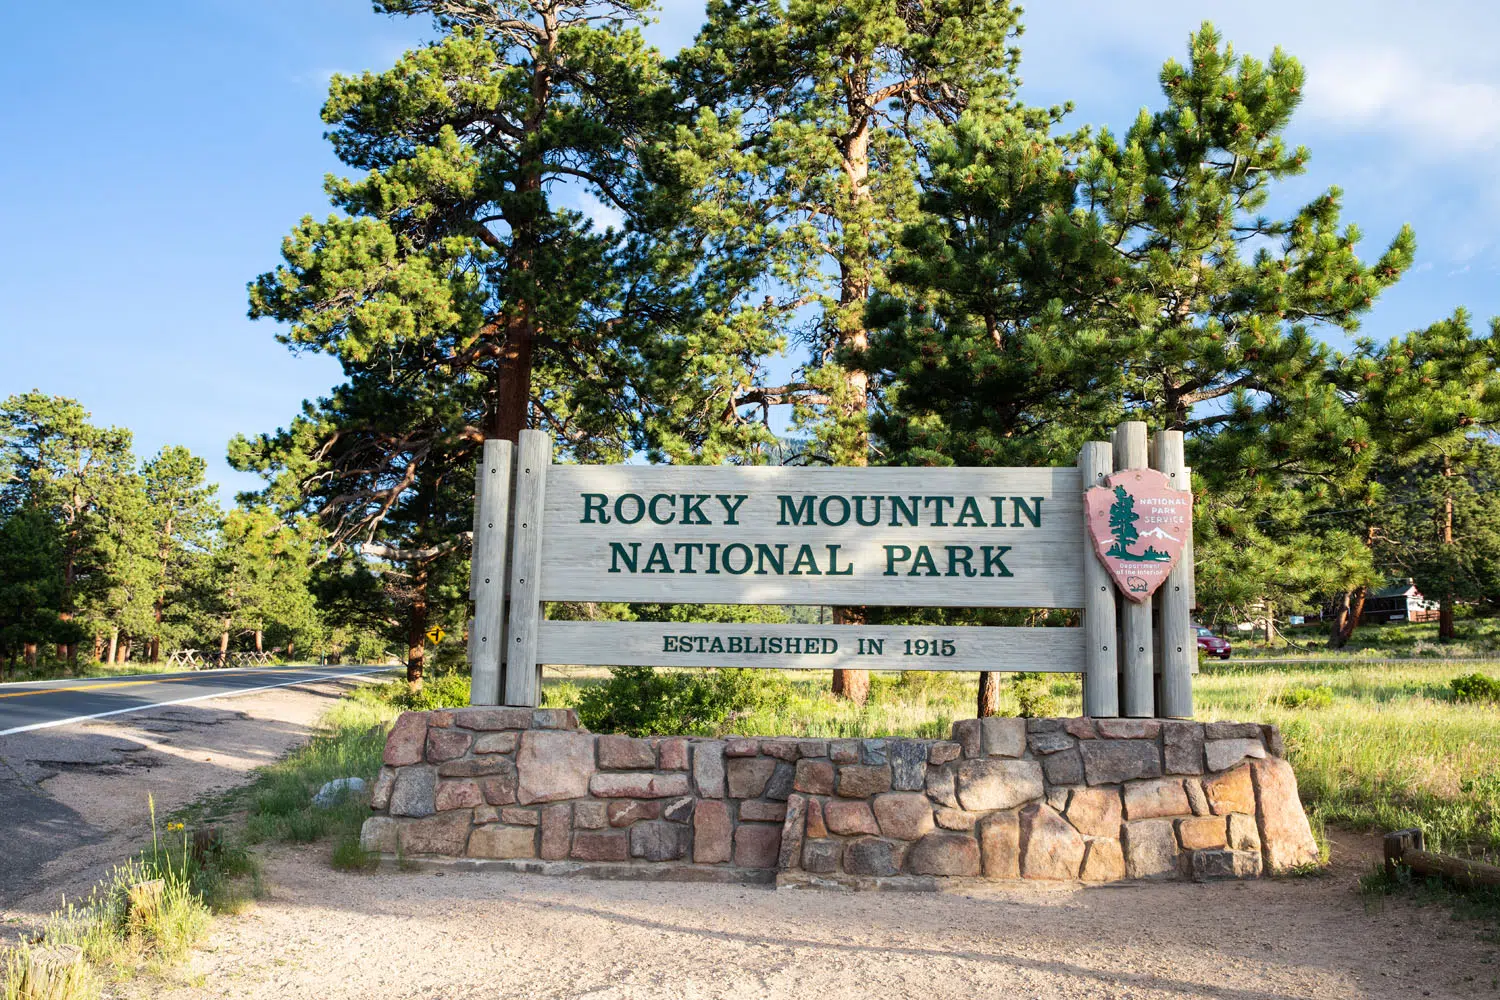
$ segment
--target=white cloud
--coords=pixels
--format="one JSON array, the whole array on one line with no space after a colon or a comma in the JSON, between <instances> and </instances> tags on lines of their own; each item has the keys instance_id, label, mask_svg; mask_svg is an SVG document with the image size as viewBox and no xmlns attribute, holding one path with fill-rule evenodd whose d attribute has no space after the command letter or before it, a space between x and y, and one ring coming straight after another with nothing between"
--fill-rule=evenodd
<instances>
[{"instance_id":1,"label":"white cloud","mask_svg":"<svg viewBox=\"0 0 1500 1000\"><path fill-rule=\"evenodd\" d=\"M1441 158L1495 145L1500 139L1500 84L1480 79L1462 80L1391 47L1331 51L1308 59L1307 112L1328 125L1350 131L1401 130L1424 140L1413 152Z\"/></svg>"}]
</instances>

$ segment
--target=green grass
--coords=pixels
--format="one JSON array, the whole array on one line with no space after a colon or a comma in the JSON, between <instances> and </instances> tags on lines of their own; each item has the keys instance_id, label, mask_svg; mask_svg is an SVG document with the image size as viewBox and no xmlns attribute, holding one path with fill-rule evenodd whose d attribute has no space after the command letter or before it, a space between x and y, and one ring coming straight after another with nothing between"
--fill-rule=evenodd
<instances>
[{"instance_id":1,"label":"green grass","mask_svg":"<svg viewBox=\"0 0 1500 1000\"><path fill-rule=\"evenodd\" d=\"M363 867L363 859L358 849L359 829L369 814L369 792L348 794L330 808L314 807L311 799L325 783L339 778L360 777L370 784L379 772L388 725L402 709L393 703L391 685L358 688L354 695L335 704L322 719L319 730L308 743L276 763L261 769L250 786L232 793L224 806L245 810L241 834L247 844L270 842L309 843L333 837L335 855L341 867Z\"/></svg>"},{"instance_id":2,"label":"green grass","mask_svg":"<svg viewBox=\"0 0 1500 1000\"><path fill-rule=\"evenodd\" d=\"M1500 653L1500 617L1478 617L1470 608L1460 607L1455 624L1455 640L1445 643L1438 639L1438 622L1361 625L1343 648L1333 649L1327 647L1328 624L1322 622L1280 630L1276 641L1270 644L1248 638L1250 634L1218 629L1231 641L1235 658L1303 656L1356 659L1385 658L1435 659L1489 657Z\"/></svg>"},{"instance_id":3,"label":"green grass","mask_svg":"<svg viewBox=\"0 0 1500 1000\"><path fill-rule=\"evenodd\" d=\"M227 845L216 830L194 830L185 823L168 820L160 830L152 803L152 845L116 867L81 901L68 902L44 919L40 935L0 957L0 997L4 1000L81 1000L99 995L107 981L127 979L143 971L156 972L182 960L206 931L214 914L239 911L260 889L259 868L245 850ZM59 962L57 956L78 956L79 961Z\"/></svg>"},{"instance_id":4,"label":"green grass","mask_svg":"<svg viewBox=\"0 0 1500 1000\"><path fill-rule=\"evenodd\" d=\"M1448 684L1458 669L1451 665L1417 663L1361 665L1233 665L1200 674L1194 692L1203 719L1245 719L1280 724L1286 737L1288 756L1296 771L1302 796L1315 820L1357 829L1389 830L1421 825L1433 849L1486 858L1500 857L1500 714L1491 706L1458 702ZM1321 686L1329 692L1327 704L1288 707L1287 692ZM1482 673L1500 673L1500 663L1480 664Z\"/></svg>"}]
</instances>

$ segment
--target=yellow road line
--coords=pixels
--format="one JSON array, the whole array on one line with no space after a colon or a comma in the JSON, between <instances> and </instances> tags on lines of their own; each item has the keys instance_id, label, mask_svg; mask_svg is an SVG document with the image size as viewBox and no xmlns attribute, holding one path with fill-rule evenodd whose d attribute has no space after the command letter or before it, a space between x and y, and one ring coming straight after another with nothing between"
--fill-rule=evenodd
<instances>
[{"instance_id":1,"label":"yellow road line","mask_svg":"<svg viewBox=\"0 0 1500 1000\"><path fill-rule=\"evenodd\" d=\"M11 698L62 692L89 691L147 684L165 684L175 682L200 680L195 676L108 682L60 687L55 687L18 692L0 693L0 698Z\"/></svg>"}]
</instances>

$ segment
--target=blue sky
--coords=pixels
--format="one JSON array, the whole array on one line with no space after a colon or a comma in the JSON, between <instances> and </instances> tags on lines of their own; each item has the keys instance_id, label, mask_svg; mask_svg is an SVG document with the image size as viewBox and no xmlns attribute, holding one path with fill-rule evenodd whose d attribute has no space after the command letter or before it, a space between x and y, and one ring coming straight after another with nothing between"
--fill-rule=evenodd
<instances>
[{"instance_id":1,"label":"blue sky","mask_svg":"<svg viewBox=\"0 0 1500 1000\"><path fill-rule=\"evenodd\" d=\"M364 0L209 0L142 6L86 0L68 5L6 4L0 12L0 94L0 226L0 397L35 388L80 399L99 422L131 427L142 455L177 442L206 457L226 493L255 484L226 468L224 445L233 433L274 429L338 380L338 366L322 356L294 356L274 339L274 326L246 319L245 282L276 264L280 239L301 215L327 213L321 178L339 167L323 139L318 112L330 73L382 68L432 33L426 22L376 16ZM1364 326L1368 335L1392 336L1467 306L1480 323L1500 313L1500 251L1494 238L1500 214L1500 7L1447 0L1426 3L1262 0L1258 3L1054 0L1027 11L1023 69L1029 101L1076 103L1075 122L1125 128L1141 106L1159 106L1156 72L1164 58L1183 55L1187 34L1207 17L1241 50L1264 57L1279 43L1309 68L1306 102L1290 137L1312 148L1310 171L1287 190L1286 199L1305 200L1333 183L1346 189L1346 219L1362 226L1366 255L1375 256L1404 221L1415 225L1420 247L1415 271L1381 300ZM665 51L688 42L702 16L701 0L671 0L648 32Z\"/></svg>"}]
</instances>

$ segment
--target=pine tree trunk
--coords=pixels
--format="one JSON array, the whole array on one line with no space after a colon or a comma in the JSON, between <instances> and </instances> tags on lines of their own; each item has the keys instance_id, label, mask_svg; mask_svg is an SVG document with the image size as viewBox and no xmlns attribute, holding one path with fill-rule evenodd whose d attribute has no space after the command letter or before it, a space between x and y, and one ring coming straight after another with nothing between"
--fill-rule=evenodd
<instances>
[{"instance_id":1,"label":"pine tree trunk","mask_svg":"<svg viewBox=\"0 0 1500 1000\"><path fill-rule=\"evenodd\" d=\"M23 647L23 656L27 665L29 670L35 670L38 658L38 645L34 642L26 642Z\"/></svg>"},{"instance_id":2,"label":"pine tree trunk","mask_svg":"<svg viewBox=\"0 0 1500 1000\"><path fill-rule=\"evenodd\" d=\"M157 630L150 641L149 655L151 664L160 662L160 629L164 614L164 595L158 595L154 607L154 618Z\"/></svg>"},{"instance_id":3,"label":"pine tree trunk","mask_svg":"<svg viewBox=\"0 0 1500 1000\"><path fill-rule=\"evenodd\" d=\"M1000 707L1000 690L1001 674L997 672L986 671L980 673L977 704L977 717L981 718L998 715Z\"/></svg>"},{"instance_id":4,"label":"pine tree trunk","mask_svg":"<svg viewBox=\"0 0 1500 1000\"><path fill-rule=\"evenodd\" d=\"M116 662L116 654L118 649L119 631L118 627L114 627L111 632L108 647L108 657L105 662L112 664Z\"/></svg>"},{"instance_id":5,"label":"pine tree trunk","mask_svg":"<svg viewBox=\"0 0 1500 1000\"><path fill-rule=\"evenodd\" d=\"M409 611L407 635L408 639L407 680L412 690L420 690L423 680L425 661L425 634L427 630L428 607L427 598L427 571L425 567L414 575L414 597Z\"/></svg>"},{"instance_id":6,"label":"pine tree trunk","mask_svg":"<svg viewBox=\"0 0 1500 1000\"><path fill-rule=\"evenodd\" d=\"M1452 547L1454 543L1454 499L1450 482L1453 472L1450 458L1445 454L1443 461L1444 493L1444 506L1441 541L1445 551L1450 554L1443 560L1446 565L1452 566ZM1450 575L1449 584L1440 597L1440 604L1438 637L1441 642L1452 642L1456 637L1454 614L1455 595Z\"/></svg>"},{"instance_id":7,"label":"pine tree trunk","mask_svg":"<svg viewBox=\"0 0 1500 1000\"><path fill-rule=\"evenodd\" d=\"M516 196L505 220L511 229L508 266L512 295L505 314L500 365L490 380L489 390L493 403L488 437L519 442L519 432L528 426L536 327L535 290L528 285L535 279L535 256L537 252L537 221L535 205L540 201L543 163L534 146L527 144L517 167ZM529 135L544 129L554 88L552 57L559 38L560 26L555 13L543 12L540 26L543 36L531 80L531 98L523 128Z\"/></svg>"},{"instance_id":8,"label":"pine tree trunk","mask_svg":"<svg viewBox=\"0 0 1500 1000\"><path fill-rule=\"evenodd\" d=\"M132 638L127 636L122 645L119 651L119 657L117 662L123 664L129 662L132 643Z\"/></svg>"},{"instance_id":9,"label":"pine tree trunk","mask_svg":"<svg viewBox=\"0 0 1500 1000\"><path fill-rule=\"evenodd\" d=\"M1362 620L1363 610L1369 592L1367 586L1360 586L1355 590L1348 620L1345 626L1341 646L1349 641Z\"/></svg>"},{"instance_id":10,"label":"pine tree trunk","mask_svg":"<svg viewBox=\"0 0 1500 1000\"><path fill-rule=\"evenodd\" d=\"M75 530L70 533L64 559L63 586L60 602L59 620L63 622L71 622L74 617L73 603L76 580L76 562L77 530L75 521ZM77 661L77 643L64 643L57 646L57 655L59 660L66 660L76 671ZM96 648L96 660L99 655Z\"/></svg>"},{"instance_id":11,"label":"pine tree trunk","mask_svg":"<svg viewBox=\"0 0 1500 1000\"><path fill-rule=\"evenodd\" d=\"M1339 601L1334 611L1333 620L1329 633L1327 645L1332 649L1342 648L1347 642L1346 626L1349 621L1353 598L1353 591L1346 591L1340 595Z\"/></svg>"},{"instance_id":12,"label":"pine tree trunk","mask_svg":"<svg viewBox=\"0 0 1500 1000\"><path fill-rule=\"evenodd\" d=\"M258 654L263 652L263 631L260 629L256 629L254 633L254 639L255 651Z\"/></svg>"},{"instance_id":13,"label":"pine tree trunk","mask_svg":"<svg viewBox=\"0 0 1500 1000\"><path fill-rule=\"evenodd\" d=\"M286 658L288 662L292 662L294 660L295 652L295 638L289 638L286 649Z\"/></svg>"},{"instance_id":14,"label":"pine tree trunk","mask_svg":"<svg viewBox=\"0 0 1500 1000\"><path fill-rule=\"evenodd\" d=\"M868 375L862 370L844 369L842 391L834 401L836 424L830 450L834 464L846 466L868 465ZM871 289L871 261L866 257L845 256L839 260L840 300L836 327L839 348L861 350L868 348L868 333L864 326L864 311ZM842 156L856 218L865 226L861 213L871 200L869 185L869 112L867 95L862 92L849 94L850 117L862 123L845 138ZM832 692L862 706L867 701L871 684L868 670L834 670ZM835 624L864 624L867 618L864 608L834 608ZM866 248L869 244L867 239L859 241Z\"/></svg>"},{"instance_id":15,"label":"pine tree trunk","mask_svg":"<svg viewBox=\"0 0 1500 1000\"><path fill-rule=\"evenodd\" d=\"M226 618L223 624L223 628L219 640L218 661L215 665L222 667L228 665L228 650L230 635L231 620Z\"/></svg>"}]
</instances>

